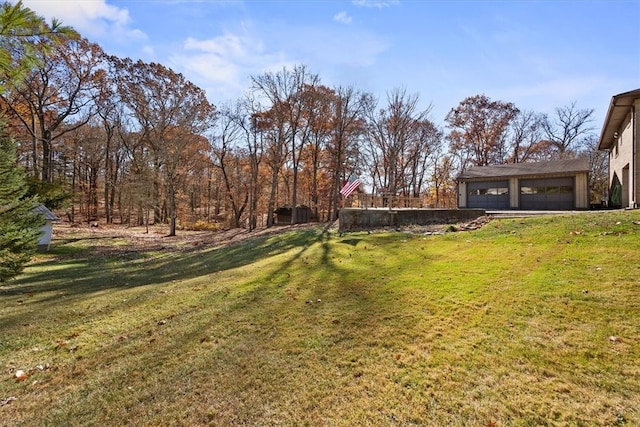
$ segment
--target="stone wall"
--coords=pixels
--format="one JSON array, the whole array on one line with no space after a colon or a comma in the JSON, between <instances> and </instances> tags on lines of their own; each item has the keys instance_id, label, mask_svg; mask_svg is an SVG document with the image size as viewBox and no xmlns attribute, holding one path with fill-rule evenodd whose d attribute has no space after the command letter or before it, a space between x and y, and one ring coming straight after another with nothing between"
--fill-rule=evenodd
<instances>
[{"instance_id":1,"label":"stone wall","mask_svg":"<svg viewBox=\"0 0 640 427\"><path fill-rule=\"evenodd\" d=\"M413 225L448 224L460 222L471 221L477 218L485 215L485 210L481 209L379 209L344 208L339 211L339 231L351 231L390 227L399 227Z\"/></svg>"}]
</instances>

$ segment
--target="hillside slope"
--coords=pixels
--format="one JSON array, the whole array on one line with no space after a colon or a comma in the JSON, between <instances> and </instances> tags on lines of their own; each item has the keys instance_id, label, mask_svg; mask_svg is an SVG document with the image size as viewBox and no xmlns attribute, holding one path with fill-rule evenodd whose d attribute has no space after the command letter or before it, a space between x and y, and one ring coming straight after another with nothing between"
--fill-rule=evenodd
<instances>
[{"instance_id":1,"label":"hillside slope","mask_svg":"<svg viewBox=\"0 0 640 427\"><path fill-rule=\"evenodd\" d=\"M52 253L41 255L18 280L0 286L0 425L316 425L640 425L640 236L640 211L620 211L566 216L495 220L476 231L427 236L419 232L352 233L341 235L321 227L306 227L280 234L260 236L225 245L190 243L182 250L154 244L134 250L123 236L70 235L54 242Z\"/></svg>"}]
</instances>

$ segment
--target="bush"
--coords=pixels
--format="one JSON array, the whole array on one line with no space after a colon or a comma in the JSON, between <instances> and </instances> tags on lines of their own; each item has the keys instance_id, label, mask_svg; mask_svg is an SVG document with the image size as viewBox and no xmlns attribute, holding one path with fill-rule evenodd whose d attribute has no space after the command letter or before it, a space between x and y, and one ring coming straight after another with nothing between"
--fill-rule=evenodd
<instances>
[{"instance_id":1,"label":"bush","mask_svg":"<svg viewBox=\"0 0 640 427\"><path fill-rule=\"evenodd\" d=\"M213 223L202 220L198 220L194 222L187 222L183 223L183 229L190 231L219 231L222 227L220 223Z\"/></svg>"}]
</instances>

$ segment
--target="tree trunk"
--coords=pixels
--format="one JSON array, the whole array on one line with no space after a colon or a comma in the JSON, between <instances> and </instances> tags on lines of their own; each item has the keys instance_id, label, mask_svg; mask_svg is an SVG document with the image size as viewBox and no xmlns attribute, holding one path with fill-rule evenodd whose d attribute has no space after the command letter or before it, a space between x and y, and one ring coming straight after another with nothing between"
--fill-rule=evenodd
<instances>
[{"instance_id":1,"label":"tree trunk","mask_svg":"<svg viewBox=\"0 0 640 427\"><path fill-rule=\"evenodd\" d=\"M52 172L53 168L53 157L52 148L51 133L48 129L43 132L42 145L42 181L50 183L53 182Z\"/></svg>"},{"instance_id":2,"label":"tree trunk","mask_svg":"<svg viewBox=\"0 0 640 427\"><path fill-rule=\"evenodd\" d=\"M254 159L251 166L251 181L250 186L251 192L249 206L249 230L251 231L257 228L257 217L258 193L257 189L258 185L259 168Z\"/></svg>"},{"instance_id":3,"label":"tree trunk","mask_svg":"<svg viewBox=\"0 0 640 427\"><path fill-rule=\"evenodd\" d=\"M169 236L176 236L176 226L177 210L174 185L171 181L168 184L169 207L170 227Z\"/></svg>"},{"instance_id":4,"label":"tree trunk","mask_svg":"<svg viewBox=\"0 0 640 427\"><path fill-rule=\"evenodd\" d=\"M290 224L293 225L297 223L297 190L298 174L297 167L294 163L293 171L292 186L292 202L291 219Z\"/></svg>"},{"instance_id":5,"label":"tree trunk","mask_svg":"<svg viewBox=\"0 0 640 427\"><path fill-rule=\"evenodd\" d=\"M273 213L275 209L275 201L276 193L278 182L278 174L279 172L277 167L272 167L272 173L271 188L268 202L267 213L268 217L267 218L267 227L270 227L274 225Z\"/></svg>"},{"instance_id":6,"label":"tree trunk","mask_svg":"<svg viewBox=\"0 0 640 427\"><path fill-rule=\"evenodd\" d=\"M112 170L112 162L110 150L110 142L111 138L109 136L106 140L105 153L105 158L104 175L105 179L104 186L104 195L105 215L105 219L106 223L112 223L112 206L110 203L110 192L112 184L111 182Z\"/></svg>"}]
</instances>

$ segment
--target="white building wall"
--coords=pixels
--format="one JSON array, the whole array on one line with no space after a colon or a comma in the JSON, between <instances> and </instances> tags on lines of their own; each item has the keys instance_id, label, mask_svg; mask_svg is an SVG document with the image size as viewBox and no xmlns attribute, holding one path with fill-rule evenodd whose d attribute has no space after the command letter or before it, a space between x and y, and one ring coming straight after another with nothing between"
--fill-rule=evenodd
<instances>
[{"instance_id":1,"label":"white building wall","mask_svg":"<svg viewBox=\"0 0 640 427\"><path fill-rule=\"evenodd\" d=\"M634 107L633 111L634 117L632 117L632 126L634 127L632 130L632 144L633 144L635 153L634 166L632 177L635 177L635 193L632 200L634 203L633 207L636 207L640 205L640 151L639 147L640 141L640 122L639 118L640 114L640 99L636 99L634 102Z\"/></svg>"},{"instance_id":2,"label":"white building wall","mask_svg":"<svg viewBox=\"0 0 640 427\"><path fill-rule=\"evenodd\" d=\"M53 230L53 227L52 222L47 220L45 224L41 229L42 233L43 233L41 237L38 242L38 246L44 248L48 248L51 242Z\"/></svg>"},{"instance_id":3,"label":"white building wall","mask_svg":"<svg viewBox=\"0 0 640 427\"><path fill-rule=\"evenodd\" d=\"M589 189L588 174L586 173L576 174L575 183L575 209L589 209L590 205L589 194Z\"/></svg>"},{"instance_id":4,"label":"white building wall","mask_svg":"<svg viewBox=\"0 0 640 427\"><path fill-rule=\"evenodd\" d=\"M610 153L609 174L610 187L612 186L614 174L618 177L622 185L622 207L632 207L633 203L637 204L640 199L638 196L640 189L640 177L637 172L640 156L636 147L638 143L637 137L640 133L640 122L637 118L637 113L640 108L640 98L634 102L635 108L635 115L632 109L627 116L618 130L618 137L613 146Z\"/></svg>"},{"instance_id":5,"label":"white building wall","mask_svg":"<svg viewBox=\"0 0 640 427\"><path fill-rule=\"evenodd\" d=\"M466 182L458 182L458 207L461 208L466 208L467 206L467 189Z\"/></svg>"},{"instance_id":6,"label":"white building wall","mask_svg":"<svg viewBox=\"0 0 640 427\"><path fill-rule=\"evenodd\" d=\"M519 209L519 178L509 178L509 189L510 209Z\"/></svg>"}]
</instances>

